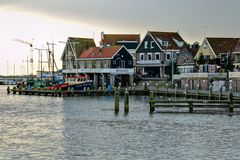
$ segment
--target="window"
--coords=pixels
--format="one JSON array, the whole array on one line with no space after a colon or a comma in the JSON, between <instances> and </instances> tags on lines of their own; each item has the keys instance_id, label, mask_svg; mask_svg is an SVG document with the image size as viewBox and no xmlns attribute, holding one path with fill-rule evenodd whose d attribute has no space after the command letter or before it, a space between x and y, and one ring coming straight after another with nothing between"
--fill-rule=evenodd
<instances>
[{"instance_id":1,"label":"window","mask_svg":"<svg viewBox=\"0 0 240 160\"><path fill-rule=\"evenodd\" d=\"M113 60L113 65L116 65L116 60Z\"/></svg>"},{"instance_id":2,"label":"window","mask_svg":"<svg viewBox=\"0 0 240 160\"><path fill-rule=\"evenodd\" d=\"M169 60L171 59L171 53L167 53L166 55L166 59Z\"/></svg>"},{"instance_id":3,"label":"window","mask_svg":"<svg viewBox=\"0 0 240 160\"><path fill-rule=\"evenodd\" d=\"M132 61L130 59L128 62L128 65L132 65Z\"/></svg>"},{"instance_id":4,"label":"window","mask_svg":"<svg viewBox=\"0 0 240 160\"><path fill-rule=\"evenodd\" d=\"M147 49L148 47L148 41L145 41L144 44L144 48Z\"/></svg>"},{"instance_id":5,"label":"window","mask_svg":"<svg viewBox=\"0 0 240 160\"><path fill-rule=\"evenodd\" d=\"M140 56L140 60L144 60L144 53L141 53Z\"/></svg>"},{"instance_id":6,"label":"window","mask_svg":"<svg viewBox=\"0 0 240 160\"><path fill-rule=\"evenodd\" d=\"M125 61L124 60L120 60L119 63L119 67L121 68L125 68Z\"/></svg>"},{"instance_id":7,"label":"window","mask_svg":"<svg viewBox=\"0 0 240 160\"><path fill-rule=\"evenodd\" d=\"M159 53L155 53L155 60L160 60L160 54Z\"/></svg>"},{"instance_id":8,"label":"window","mask_svg":"<svg viewBox=\"0 0 240 160\"><path fill-rule=\"evenodd\" d=\"M152 60L152 53L148 53L147 58L147 60Z\"/></svg>"},{"instance_id":9,"label":"window","mask_svg":"<svg viewBox=\"0 0 240 160\"><path fill-rule=\"evenodd\" d=\"M207 44L205 42L203 46L204 48L205 50L207 48Z\"/></svg>"},{"instance_id":10,"label":"window","mask_svg":"<svg viewBox=\"0 0 240 160\"><path fill-rule=\"evenodd\" d=\"M168 44L168 41L162 41L162 46L168 46L169 42Z\"/></svg>"},{"instance_id":11,"label":"window","mask_svg":"<svg viewBox=\"0 0 240 160\"><path fill-rule=\"evenodd\" d=\"M154 44L153 46L154 42L155 41L151 41L151 49L154 48Z\"/></svg>"}]
</instances>

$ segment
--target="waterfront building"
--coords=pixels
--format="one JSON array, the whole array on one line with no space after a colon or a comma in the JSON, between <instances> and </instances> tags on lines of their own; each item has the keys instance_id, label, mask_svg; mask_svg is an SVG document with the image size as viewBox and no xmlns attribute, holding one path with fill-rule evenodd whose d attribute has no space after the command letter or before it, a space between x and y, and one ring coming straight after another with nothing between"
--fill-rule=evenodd
<instances>
[{"instance_id":1,"label":"waterfront building","mask_svg":"<svg viewBox=\"0 0 240 160\"><path fill-rule=\"evenodd\" d=\"M64 75L69 74L78 74L77 72L80 67L79 61L77 60L82 52L90 48L91 47L96 47L96 45L93 38L84 38L72 37L68 37L67 41L62 43L65 43L65 45L62 56L61 55L62 65L62 71Z\"/></svg>"},{"instance_id":2,"label":"waterfront building","mask_svg":"<svg viewBox=\"0 0 240 160\"><path fill-rule=\"evenodd\" d=\"M136 74L141 77L145 80L159 80L168 78L167 71L167 67L169 70L171 64L176 62L176 59L179 53L183 48L185 42L181 36L176 32L158 32L148 31L147 33L139 45L136 50Z\"/></svg>"},{"instance_id":3,"label":"waterfront building","mask_svg":"<svg viewBox=\"0 0 240 160\"><path fill-rule=\"evenodd\" d=\"M121 86L129 86L133 84L133 76L134 72L133 65L133 56L131 55L126 47L122 45L123 46L116 46L96 47L92 47L87 50L83 51L80 55L78 60L80 64L80 69L76 72L87 74L90 79L93 80L95 88L100 86L109 85L110 85L112 89L114 86L118 86L121 81Z\"/></svg>"},{"instance_id":4,"label":"waterfront building","mask_svg":"<svg viewBox=\"0 0 240 160\"><path fill-rule=\"evenodd\" d=\"M212 89L216 91L220 89L227 90L230 84L235 92L240 90L239 76L240 77L239 67L240 63L240 38L226 38L210 37L206 37L203 41L194 59L197 61L202 58L203 64L198 65L199 69L198 69L197 73L187 73L175 76L175 79L181 79L182 84L181 87L183 88L187 85L191 89L195 89L199 87L200 89L204 89L208 90L210 85L212 85ZM234 67L233 70L226 70L225 65L226 61L230 61L230 57L232 57Z\"/></svg>"}]
</instances>

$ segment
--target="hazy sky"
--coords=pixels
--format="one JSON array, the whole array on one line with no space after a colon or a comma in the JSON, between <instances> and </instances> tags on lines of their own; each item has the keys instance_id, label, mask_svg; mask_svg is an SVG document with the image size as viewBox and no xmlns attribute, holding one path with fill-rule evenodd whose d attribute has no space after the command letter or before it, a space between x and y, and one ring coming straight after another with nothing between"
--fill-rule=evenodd
<instances>
[{"instance_id":1,"label":"hazy sky","mask_svg":"<svg viewBox=\"0 0 240 160\"><path fill-rule=\"evenodd\" d=\"M47 41L53 41L57 44L55 47L55 55L58 62L58 67L61 68L60 59L64 45L57 41L66 41L68 36L83 37L94 37L97 43L99 40L100 32L103 31L106 33L140 33L142 38L148 30L161 31L178 31L185 41L190 42L198 41L201 42L205 36L226 37L240 37L240 23L239 19L240 11L240 0L148 0L0 0L0 18L1 22L0 31L0 49L1 53L0 64L0 74L13 74L13 64L15 63L17 74L21 74L26 73L26 60L29 53L29 46L12 41L12 39L17 38L28 41L33 42L34 47L41 48L45 47ZM34 50L34 62L36 63L38 52ZM34 69L37 70L37 65L35 64Z\"/></svg>"}]
</instances>

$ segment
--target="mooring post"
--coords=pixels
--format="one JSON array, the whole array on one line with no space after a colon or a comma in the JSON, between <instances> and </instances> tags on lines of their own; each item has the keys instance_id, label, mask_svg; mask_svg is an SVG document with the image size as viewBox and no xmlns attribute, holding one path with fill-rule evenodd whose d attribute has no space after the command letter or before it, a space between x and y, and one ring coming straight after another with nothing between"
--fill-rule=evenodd
<instances>
[{"instance_id":1,"label":"mooring post","mask_svg":"<svg viewBox=\"0 0 240 160\"><path fill-rule=\"evenodd\" d=\"M136 83L133 83L133 93L131 94L135 95L136 94L135 90L136 86Z\"/></svg>"},{"instance_id":2,"label":"mooring post","mask_svg":"<svg viewBox=\"0 0 240 160\"><path fill-rule=\"evenodd\" d=\"M185 92L184 90L185 94L185 99L187 99L188 95L188 84L186 84L185 87Z\"/></svg>"},{"instance_id":3,"label":"mooring post","mask_svg":"<svg viewBox=\"0 0 240 160\"><path fill-rule=\"evenodd\" d=\"M120 95L121 95L121 81L118 86L118 90Z\"/></svg>"},{"instance_id":4,"label":"mooring post","mask_svg":"<svg viewBox=\"0 0 240 160\"><path fill-rule=\"evenodd\" d=\"M200 85L198 84L196 85L197 89L197 99L199 99L200 89Z\"/></svg>"},{"instance_id":5,"label":"mooring post","mask_svg":"<svg viewBox=\"0 0 240 160\"><path fill-rule=\"evenodd\" d=\"M119 111L119 94L118 90L115 90L114 94L115 100L115 113L118 113Z\"/></svg>"},{"instance_id":6,"label":"mooring post","mask_svg":"<svg viewBox=\"0 0 240 160\"><path fill-rule=\"evenodd\" d=\"M175 91L174 89L175 93L175 100L177 98L177 94L178 84L176 82L175 87Z\"/></svg>"},{"instance_id":7,"label":"mooring post","mask_svg":"<svg viewBox=\"0 0 240 160\"><path fill-rule=\"evenodd\" d=\"M166 97L168 97L168 88L169 84L168 83L164 84L166 85Z\"/></svg>"},{"instance_id":8,"label":"mooring post","mask_svg":"<svg viewBox=\"0 0 240 160\"><path fill-rule=\"evenodd\" d=\"M189 113L193 113L193 103L191 102L187 103L189 104Z\"/></svg>"},{"instance_id":9,"label":"mooring post","mask_svg":"<svg viewBox=\"0 0 240 160\"><path fill-rule=\"evenodd\" d=\"M222 96L222 85L220 83L219 90L219 100L221 100Z\"/></svg>"},{"instance_id":10,"label":"mooring post","mask_svg":"<svg viewBox=\"0 0 240 160\"><path fill-rule=\"evenodd\" d=\"M155 110L155 96L154 91L150 91L149 103L150 105L150 113L153 113Z\"/></svg>"},{"instance_id":11,"label":"mooring post","mask_svg":"<svg viewBox=\"0 0 240 160\"><path fill-rule=\"evenodd\" d=\"M230 100L229 107L229 111L231 114L234 110L233 103L233 92L232 83L230 83L229 86L229 96L228 94L229 98L229 102Z\"/></svg>"},{"instance_id":12,"label":"mooring post","mask_svg":"<svg viewBox=\"0 0 240 160\"><path fill-rule=\"evenodd\" d=\"M13 89L13 94L16 94L16 87L13 87L12 91Z\"/></svg>"},{"instance_id":13,"label":"mooring post","mask_svg":"<svg viewBox=\"0 0 240 160\"><path fill-rule=\"evenodd\" d=\"M125 100L124 105L124 112L127 113L129 112L129 93L127 89L126 88L124 95L124 102Z\"/></svg>"},{"instance_id":14,"label":"mooring post","mask_svg":"<svg viewBox=\"0 0 240 160\"><path fill-rule=\"evenodd\" d=\"M159 89L159 84L158 83L154 84L156 85L156 89L155 93L157 94Z\"/></svg>"},{"instance_id":15,"label":"mooring post","mask_svg":"<svg viewBox=\"0 0 240 160\"><path fill-rule=\"evenodd\" d=\"M7 94L10 94L10 87L8 85L7 90Z\"/></svg>"},{"instance_id":16,"label":"mooring post","mask_svg":"<svg viewBox=\"0 0 240 160\"><path fill-rule=\"evenodd\" d=\"M213 87L211 82L209 85L209 100L213 99L212 98L212 89Z\"/></svg>"}]
</instances>

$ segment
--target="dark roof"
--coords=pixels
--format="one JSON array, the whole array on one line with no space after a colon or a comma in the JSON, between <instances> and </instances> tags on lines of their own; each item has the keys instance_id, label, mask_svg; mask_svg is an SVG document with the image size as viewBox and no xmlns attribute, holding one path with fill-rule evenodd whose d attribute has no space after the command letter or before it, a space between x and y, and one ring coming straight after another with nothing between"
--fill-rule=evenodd
<instances>
[{"instance_id":1,"label":"dark roof","mask_svg":"<svg viewBox=\"0 0 240 160\"><path fill-rule=\"evenodd\" d=\"M174 39L180 42L180 43L184 43L185 42L179 34L178 32L163 32L149 31L149 32L153 37L157 43L161 46L162 49L181 49L182 47L183 46L179 46L174 40ZM162 46L162 45L159 40L159 39L163 41L168 41L169 45L167 46Z\"/></svg>"},{"instance_id":2,"label":"dark roof","mask_svg":"<svg viewBox=\"0 0 240 160\"><path fill-rule=\"evenodd\" d=\"M102 48L98 47L94 47L90 48L87 50L83 51L81 55L80 54L80 59L89 58L97 59L98 58L111 58L123 47L121 46L111 46L109 47L104 47Z\"/></svg>"},{"instance_id":3,"label":"dark roof","mask_svg":"<svg viewBox=\"0 0 240 160\"><path fill-rule=\"evenodd\" d=\"M117 45L119 41L134 41L138 43L139 45L140 41L140 34L104 34L103 33L102 38L100 42L100 44L104 44Z\"/></svg>"},{"instance_id":4,"label":"dark roof","mask_svg":"<svg viewBox=\"0 0 240 160\"><path fill-rule=\"evenodd\" d=\"M96 45L94 41L94 39L90 38L83 38L73 37L69 37L67 42L71 42L72 43L77 42L73 45L72 45L74 48L76 52L76 55L74 56L79 57L81 53L85 50L89 49L91 47L95 47ZM64 49L64 53L65 53L67 44L66 45Z\"/></svg>"},{"instance_id":5,"label":"dark roof","mask_svg":"<svg viewBox=\"0 0 240 160\"><path fill-rule=\"evenodd\" d=\"M239 38L219 38L207 37L207 40L212 48L216 55L219 55L221 53L227 53L235 50L235 46L238 44Z\"/></svg>"}]
</instances>

